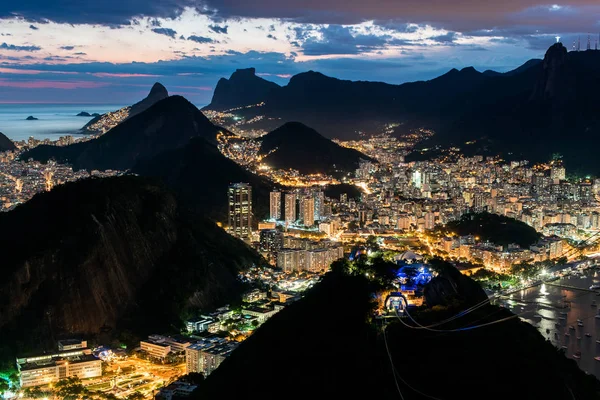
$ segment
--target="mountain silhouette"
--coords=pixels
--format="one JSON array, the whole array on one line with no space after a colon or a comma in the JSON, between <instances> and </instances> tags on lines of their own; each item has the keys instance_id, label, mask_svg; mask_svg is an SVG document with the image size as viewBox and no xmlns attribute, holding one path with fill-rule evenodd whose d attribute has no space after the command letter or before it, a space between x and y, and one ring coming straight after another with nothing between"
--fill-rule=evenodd
<instances>
[{"instance_id":1,"label":"mountain silhouette","mask_svg":"<svg viewBox=\"0 0 600 400\"><path fill-rule=\"evenodd\" d=\"M597 111L600 88L600 51L568 52L560 42L549 48L543 60L530 60L514 70L504 73L489 71L481 73L470 67L459 70L454 69L439 77L431 80L394 85L378 82L350 81L337 79L312 71L293 76L287 85L271 90L260 99L253 99L254 103L262 101L265 106L236 110L239 115L248 119L260 115L264 117L252 127L271 130L283 122L300 121L312 127L326 137L346 139L357 138L360 132L380 131L383 125L392 122L399 124L396 134L408 133L417 128L431 128L436 134L421 146L426 148L455 146L462 149L465 154L501 154L505 159L518 158L535 162L548 160L553 153L561 153L568 168L573 171L600 174L600 167L594 150L600 145L600 115ZM431 157L437 153L429 152L419 157ZM465 142L476 142L466 147ZM206 109L215 108L211 103Z\"/></svg>"},{"instance_id":2,"label":"mountain silhouette","mask_svg":"<svg viewBox=\"0 0 600 400\"><path fill-rule=\"evenodd\" d=\"M182 207L176 197L156 182L142 177L126 176L113 178L94 178L66 184L35 196L28 202L0 215L0 251L4 254L0 269L3 278L0 282L0 356L18 351L39 349L40 345L48 343L48 350L56 345L50 342L55 335L97 334L108 329L129 329L136 334L143 335L183 325L182 316L190 309L218 306L239 297L240 287L236 278L238 271L260 260L260 256L240 241L230 236L202 215ZM26 348L15 348L16 343Z\"/></svg>"},{"instance_id":3,"label":"mountain silhouette","mask_svg":"<svg viewBox=\"0 0 600 400\"><path fill-rule=\"evenodd\" d=\"M280 86L255 75L255 68L248 68L246 69L239 69L234 72L229 79L222 78L219 80L215 89L211 103L211 109L216 110L225 110L241 106L251 105L258 103L273 90Z\"/></svg>"},{"instance_id":4,"label":"mountain silhouette","mask_svg":"<svg viewBox=\"0 0 600 400\"><path fill-rule=\"evenodd\" d=\"M320 173L329 174L336 174L352 172L358 168L360 159L371 160L369 157L355 150L342 147L321 135L313 129L299 122L289 122L262 137L259 153L264 156L263 163L277 169L295 169L304 174Z\"/></svg>"},{"instance_id":5,"label":"mountain silhouette","mask_svg":"<svg viewBox=\"0 0 600 400\"><path fill-rule=\"evenodd\" d=\"M0 131L0 152L2 152L16 149L16 147L12 141L2 133Z\"/></svg>"},{"instance_id":6,"label":"mountain silhouette","mask_svg":"<svg viewBox=\"0 0 600 400\"><path fill-rule=\"evenodd\" d=\"M99 126L105 127L106 126L113 126L146 110L159 101L163 100L169 96L167 89L160 83L156 82L151 89L148 95L142 100L129 107L125 107L117 111L115 111L123 116L121 120L115 121L115 117L114 114L110 116L106 114L97 115L84 126L80 131L87 132L95 132L99 129L94 129L94 127Z\"/></svg>"},{"instance_id":7,"label":"mountain silhouette","mask_svg":"<svg viewBox=\"0 0 600 400\"><path fill-rule=\"evenodd\" d=\"M192 104L181 96L172 96L158 102L145 111L133 117L126 120L105 134L95 139L62 147L50 145L39 146L22 155L22 160L32 158L38 161L45 162L51 159L72 164L74 169L101 170L125 170L130 169L139 161L153 157L162 152L184 146L194 137L201 137L211 143L216 144L216 136L220 129L214 125Z\"/></svg>"},{"instance_id":8,"label":"mountain silhouette","mask_svg":"<svg viewBox=\"0 0 600 400\"><path fill-rule=\"evenodd\" d=\"M140 175L159 178L175 192L186 206L218 220L225 220L227 215L227 191L230 184L236 182L247 182L253 187L253 205L255 218L266 218L268 213L269 196L272 186L270 182L246 170L220 153L216 146L212 145L202 138L194 138L186 146L161 153L152 158L139 162L131 171Z\"/></svg>"}]
</instances>

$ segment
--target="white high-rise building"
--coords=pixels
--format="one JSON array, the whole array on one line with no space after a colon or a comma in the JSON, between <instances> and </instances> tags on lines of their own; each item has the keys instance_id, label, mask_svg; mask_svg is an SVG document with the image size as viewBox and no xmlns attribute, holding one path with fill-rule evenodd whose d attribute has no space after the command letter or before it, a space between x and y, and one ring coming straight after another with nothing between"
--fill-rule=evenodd
<instances>
[{"instance_id":1,"label":"white high-rise building","mask_svg":"<svg viewBox=\"0 0 600 400\"><path fill-rule=\"evenodd\" d=\"M270 193L270 218L273 220L280 220L281 218L281 192L277 191L274 191Z\"/></svg>"},{"instance_id":2,"label":"white high-rise building","mask_svg":"<svg viewBox=\"0 0 600 400\"><path fill-rule=\"evenodd\" d=\"M296 198L296 194L292 193L285 193L285 220L286 224L291 224L295 222L297 218L296 217L297 211Z\"/></svg>"},{"instance_id":3,"label":"white high-rise building","mask_svg":"<svg viewBox=\"0 0 600 400\"><path fill-rule=\"evenodd\" d=\"M237 183L230 185L228 192L229 218L229 233L242 239L246 239L250 237L252 233L252 189L250 185L246 183Z\"/></svg>"},{"instance_id":4,"label":"white high-rise building","mask_svg":"<svg viewBox=\"0 0 600 400\"><path fill-rule=\"evenodd\" d=\"M303 222L305 226L310 227L314 226L315 218L315 201L313 197L305 197L303 200Z\"/></svg>"}]
</instances>

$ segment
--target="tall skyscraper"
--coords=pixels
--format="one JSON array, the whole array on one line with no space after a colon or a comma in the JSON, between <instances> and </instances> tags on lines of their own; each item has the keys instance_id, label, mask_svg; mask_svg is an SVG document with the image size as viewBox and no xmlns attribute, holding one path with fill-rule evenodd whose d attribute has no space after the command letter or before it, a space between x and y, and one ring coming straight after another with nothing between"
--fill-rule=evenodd
<instances>
[{"instance_id":1,"label":"tall skyscraper","mask_svg":"<svg viewBox=\"0 0 600 400\"><path fill-rule=\"evenodd\" d=\"M302 200L303 202L303 222L305 226L310 227L314 225L315 203L314 197L310 196L311 197L306 197Z\"/></svg>"},{"instance_id":2,"label":"tall skyscraper","mask_svg":"<svg viewBox=\"0 0 600 400\"><path fill-rule=\"evenodd\" d=\"M229 206L229 230L231 234L240 238L245 239L250 237L252 232L252 189L250 185L246 183L236 183L229 186L228 194Z\"/></svg>"},{"instance_id":3,"label":"tall skyscraper","mask_svg":"<svg viewBox=\"0 0 600 400\"><path fill-rule=\"evenodd\" d=\"M270 193L270 218L273 220L280 220L281 218L281 192L277 191L274 191Z\"/></svg>"},{"instance_id":4,"label":"tall skyscraper","mask_svg":"<svg viewBox=\"0 0 600 400\"><path fill-rule=\"evenodd\" d=\"M324 192L320 191L316 191L313 193L314 197L314 220L319 220L323 217L325 201Z\"/></svg>"},{"instance_id":5,"label":"tall skyscraper","mask_svg":"<svg viewBox=\"0 0 600 400\"><path fill-rule=\"evenodd\" d=\"M287 224L291 224L295 222L297 218L296 217L297 210L296 201L296 194L292 193L285 193L285 221Z\"/></svg>"}]
</instances>

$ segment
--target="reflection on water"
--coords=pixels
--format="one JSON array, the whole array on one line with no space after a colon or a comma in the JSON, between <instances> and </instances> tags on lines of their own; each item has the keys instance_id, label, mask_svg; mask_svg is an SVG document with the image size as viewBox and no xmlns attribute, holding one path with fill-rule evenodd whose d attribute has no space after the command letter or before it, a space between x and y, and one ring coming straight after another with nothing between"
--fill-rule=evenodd
<instances>
[{"instance_id":1,"label":"reflection on water","mask_svg":"<svg viewBox=\"0 0 600 400\"><path fill-rule=\"evenodd\" d=\"M496 302L503 305L516 314L520 315L521 319L536 327L543 336L551 341L556 347L565 349L565 355L576 360L581 369L600 378L600 362L593 358L600 356L600 325L600 319L596 303L600 304L600 295L593 291L589 290L590 286L600 284L600 275L597 271L587 270L583 276L573 276L517 292Z\"/></svg>"}]
</instances>

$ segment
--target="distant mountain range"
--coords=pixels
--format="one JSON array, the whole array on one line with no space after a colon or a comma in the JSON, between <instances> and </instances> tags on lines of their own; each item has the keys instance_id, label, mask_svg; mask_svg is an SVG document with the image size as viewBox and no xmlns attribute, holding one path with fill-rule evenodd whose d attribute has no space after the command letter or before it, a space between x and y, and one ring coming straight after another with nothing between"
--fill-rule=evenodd
<instances>
[{"instance_id":1,"label":"distant mountain range","mask_svg":"<svg viewBox=\"0 0 600 400\"><path fill-rule=\"evenodd\" d=\"M546 161L555 153L562 153L568 169L600 174L600 164L596 160L596 150L600 144L600 117L598 100L600 91L600 51L568 52L560 42L549 48L543 60L531 60L515 70L505 73L486 71L482 73L471 67L460 70L454 69L439 77L429 81L392 85L378 82L346 81L333 78L311 71L293 76L287 85L279 87L269 85L248 73L229 81L230 85L255 87L259 84L262 97L252 97L252 104L264 102L264 106L239 109L236 113L249 119L258 115L266 116L255 126L269 130L274 129L276 124L289 121L300 121L314 128L327 137L356 138L359 131L372 132L389 122L400 123L399 133L422 127L433 129L437 134L422 146L432 148L436 146L459 146L465 153L490 154L500 153L507 158L525 158L534 161ZM215 91L212 102L206 109L223 109L241 106L234 94L243 91L242 87L222 91Z\"/></svg>"},{"instance_id":2,"label":"distant mountain range","mask_svg":"<svg viewBox=\"0 0 600 400\"><path fill-rule=\"evenodd\" d=\"M0 131L0 152L2 152L16 149L16 147L12 141L2 133Z\"/></svg>"},{"instance_id":3,"label":"distant mountain range","mask_svg":"<svg viewBox=\"0 0 600 400\"><path fill-rule=\"evenodd\" d=\"M342 147L321 135L313 129L299 122L289 122L260 138L261 144L259 154L264 156L263 163L277 169L295 169L304 174L323 173L338 175L356 170L361 159L371 160L369 157L355 150Z\"/></svg>"},{"instance_id":4,"label":"distant mountain range","mask_svg":"<svg viewBox=\"0 0 600 400\"><path fill-rule=\"evenodd\" d=\"M146 334L181 326L183 313L192 308L210 308L235 299L241 289L236 278L239 269L261 261L259 255L200 214L189 211L161 185L146 178L127 176L118 178L88 179L56 187L52 191L42 193L11 211L0 214L0 250L3 255L0 272L0 359L8 353L14 358L15 346L25 346L29 352L63 334L84 334L89 336L114 329L128 329L137 334Z\"/></svg>"}]
</instances>

